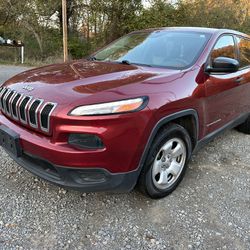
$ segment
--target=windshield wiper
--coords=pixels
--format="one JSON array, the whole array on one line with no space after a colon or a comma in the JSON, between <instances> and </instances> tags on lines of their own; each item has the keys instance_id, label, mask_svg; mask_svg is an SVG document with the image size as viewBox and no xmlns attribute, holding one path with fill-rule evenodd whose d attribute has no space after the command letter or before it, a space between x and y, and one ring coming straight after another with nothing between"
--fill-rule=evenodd
<instances>
[{"instance_id":1,"label":"windshield wiper","mask_svg":"<svg viewBox=\"0 0 250 250\"><path fill-rule=\"evenodd\" d=\"M94 56L90 56L86 59L92 61L97 61L97 58Z\"/></svg>"},{"instance_id":2,"label":"windshield wiper","mask_svg":"<svg viewBox=\"0 0 250 250\"><path fill-rule=\"evenodd\" d=\"M131 63L127 60L122 60L121 62L122 64L131 65Z\"/></svg>"},{"instance_id":3,"label":"windshield wiper","mask_svg":"<svg viewBox=\"0 0 250 250\"><path fill-rule=\"evenodd\" d=\"M123 61L118 61L119 63L129 65L133 65L131 64L142 66L152 67L152 65L140 63L137 63L131 62L127 60L121 60Z\"/></svg>"},{"instance_id":4,"label":"windshield wiper","mask_svg":"<svg viewBox=\"0 0 250 250\"><path fill-rule=\"evenodd\" d=\"M137 63L133 63L140 66L153 67L153 66L149 64Z\"/></svg>"}]
</instances>

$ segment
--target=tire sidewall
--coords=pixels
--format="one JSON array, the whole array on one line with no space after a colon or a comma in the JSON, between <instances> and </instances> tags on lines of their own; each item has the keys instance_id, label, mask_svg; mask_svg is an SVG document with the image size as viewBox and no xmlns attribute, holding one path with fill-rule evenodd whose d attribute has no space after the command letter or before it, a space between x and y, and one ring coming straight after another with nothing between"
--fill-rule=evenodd
<instances>
[{"instance_id":1,"label":"tire sidewall","mask_svg":"<svg viewBox=\"0 0 250 250\"><path fill-rule=\"evenodd\" d=\"M148 154L146 161L145 169L146 169L144 178L145 178L144 182L146 186L145 188L148 195L152 197L153 198L161 198L169 194L174 191L179 184L183 178L186 170L187 169L187 165L191 155L192 150L192 146L190 137L186 130L182 127L174 124L175 125L171 125L167 128L161 133L159 134L153 143L151 148ZM184 166L181 173L180 174L175 182L169 187L163 190L159 189L154 185L153 180L152 173L153 163L161 147L169 140L174 138L178 138L180 139L184 142L186 149L186 158Z\"/></svg>"}]
</instances>

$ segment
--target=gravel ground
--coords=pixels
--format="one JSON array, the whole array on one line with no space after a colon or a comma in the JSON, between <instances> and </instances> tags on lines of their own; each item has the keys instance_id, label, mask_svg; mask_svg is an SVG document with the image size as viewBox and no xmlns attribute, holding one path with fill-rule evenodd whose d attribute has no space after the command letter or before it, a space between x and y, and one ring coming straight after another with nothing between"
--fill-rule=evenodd
<instances>
[{"instance_id":1,"label":"gravel ground","mask_svg":"<svg viewBox=\"0 0 250 250\"><path fill-rule=\"evenodd\" d=\"M250 249L250 137L233 130L225 133L206 146L193 157L184 180L173 194L161 200L151 200L143 196L137 191L127 194L92 193L88 194L72 191L67 191L38 179L24 170L11 160L4 151L0 148L0 249L89 249L93 250L140 249ZM0 66L0 80L1 76L2 66Z\"/></svg>"}]
</instances>

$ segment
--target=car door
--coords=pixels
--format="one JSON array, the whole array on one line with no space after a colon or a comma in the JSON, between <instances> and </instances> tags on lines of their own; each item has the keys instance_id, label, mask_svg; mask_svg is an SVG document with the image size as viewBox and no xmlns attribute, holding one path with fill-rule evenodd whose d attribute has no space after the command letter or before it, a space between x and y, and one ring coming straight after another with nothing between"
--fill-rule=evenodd
<instances>
[{"instance_id":1,"label":"car door","mask_svg":"<svg viewBox=\"0 0 250 250\"><path fill-rule=\"evenodd\" d=\"M232 73L210 73L205 84L205 120L206 126L205 130L207 134L217 130L236 118L239 114L241 109L241 92L243 89L240 82L242 76L240 71ZM212 50L209 59L210 65L214 59L218 57L226 57L234 59L238 59L238 55L237 50L236 43L233 35L226 34L219 37Z\"/></svg>"},{"instance_id":2,"label":"car door","mask_svg":"<svg viewBox=\"0 0 250 250\"><path fill-rule=\"evenodd\" d=\"M236 39L238 47L239 52L240 70L242 76L240 80L239 79L239 84L241 84L243 89L242 91L241 102L241 110L239 110L243 113L249 113L250 111L250 40L249 38L237 36Z\"/></svg>"}]
</instances>

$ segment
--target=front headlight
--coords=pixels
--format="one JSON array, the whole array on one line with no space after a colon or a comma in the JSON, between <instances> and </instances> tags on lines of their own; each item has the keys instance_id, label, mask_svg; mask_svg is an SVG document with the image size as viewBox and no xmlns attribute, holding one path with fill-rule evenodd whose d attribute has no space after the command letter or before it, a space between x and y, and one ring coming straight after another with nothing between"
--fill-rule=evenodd
<instances>
[{"instance_id":1,"label":"front headlight","mask_svg":"<svg viewBox=\"0 0 250 250\"><path fill-rule=\"evenodd\" d=\"M96 104L77 107L70 112L69 115L76 116L98 115L113 114L131 112L138 111L142 109L146 106L148 98L146 97L141 97L137 98L106 103Z\"/></svg>"}]
</instances>

